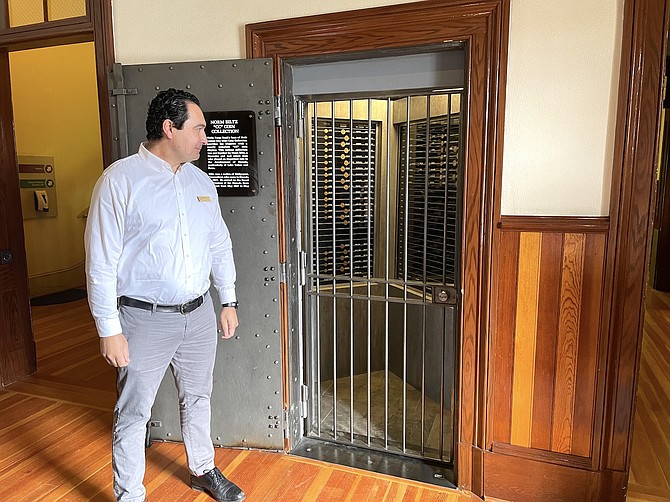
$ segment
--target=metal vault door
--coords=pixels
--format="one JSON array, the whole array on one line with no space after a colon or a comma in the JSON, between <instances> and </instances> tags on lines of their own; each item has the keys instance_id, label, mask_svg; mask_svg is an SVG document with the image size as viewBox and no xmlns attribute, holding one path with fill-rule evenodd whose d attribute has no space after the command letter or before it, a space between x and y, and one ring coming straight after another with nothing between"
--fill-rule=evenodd
<instances>
[{"instance_id":1,"label":"metal vault door","mask_svg":"<svg viewBox=\"0 0 670 502\"><path fill-rule=\"evenodd\" d=\"M199 97L204 112L248 111L255 121L258 174L258 193L254 196L228 196L219 198L222 213L231 233L237 272L236 290L240 306L238 314L240 325L233 340L219 340L212 398L212 437L214 444L221 446L238 446L280 450L283 446L282 389L280 331L279 270L274 137L275 133L271 59L241 60L114 66L110 82L112 90L111 108L117 158L134 153L145 138L145 121L148 104L159 90L173 87L187 90ZM179 410L176 390L169 370L160 387L153 410L150 425L150 439L180 441Z\"/></svg>"}]
</instances>

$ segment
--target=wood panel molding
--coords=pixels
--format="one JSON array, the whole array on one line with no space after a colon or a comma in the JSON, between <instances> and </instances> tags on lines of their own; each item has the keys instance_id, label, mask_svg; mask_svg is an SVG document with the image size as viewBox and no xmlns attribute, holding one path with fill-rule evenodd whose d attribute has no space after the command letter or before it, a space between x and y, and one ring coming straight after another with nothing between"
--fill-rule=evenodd
<instances>
[{"instance_id":1,"label":"wood panel molding","mask_svg":"<svg viewBox=\"0 0 670 502\"><path fill-rule=\"evenodd\" d=\"M589 217L567 216L516 216L502 215L497 225L500 230L507 231L542 232L581 233L607 233L609 229L609 217Z\"/></svg>"},{"instance_id":2,"label":"wood panel molding","mask_svg":"<svg viewBox=\"0 0 670 502\"><path fill-rule=\"evenodd\" d=\"M484 436L481 424L485 418L487 402L485 388L487 366L480 363L487 359L490 289L490 268L494 215L499 213L500 166L502 155L502 127L510 0L430 0L420 2L246 25L247 56L252 57L270 57L274 59L276 93L280 91L281 72L284 62L306 57L313 61L338 55L386 50L422 50L427 47L437 50L447 42L466 42L469 53L469 105L467 128L467 151L465 181L464 240L462 256L464 268L461 282L465 292L462 311L458 451L458 482L461 487L477 491L483 484L482 455L472 455L472 448L482 448ZM278 190L283 186L285 175L281 167L278 171ZM284 190L278 194L278 206L283 208L286 202ZM280 166L283 166L282 146L278 139L277 149ZM285 234L283 215L279 215L280 233ZM286 250L280 250L280 256L286 256Z\"/></svg>"},{"instance_id":3,"label":"wood panel molding","mask_svg":"<svg viewBox=\"0 0 670 502\"><path fill-rule=\"evenodd\" d=\"M0 31L0 46L6 47L12 50L21 50L60 44L64 41L68 43L84 41L91 38L86 36L91 33L93 29L93 22L87 17L81 17L23 26Z\"/></svg>"},{"instance_id":4,"label":"wood panel molding","mask_svg":"<svg viewBox=\"0 0 670 502\"><path fill-rule=\"evenodd\" d=\"M490 451L495 453L524 458L531 460L552 464L568 466L583 469L591 469L592 463L590 459L574 455L566 454L558 452L554 452L543 449L523 447L502 443L494 442Z\"/></svg>"},{"instance_id":5,"label":"wood panel molding","mask_svg":"<svg viewBox=\"0 0 670 502\"><path fill-rule=\"evenodd\" d=\"M489 397L491 402L488 426L489 450L524 456L538 460L595 468L592 439L596 422L601 421L602 413L598 406L598 397L604 393L598 369L599 364L606 233L591 233L557 232L554 225L549 225L550 231L500 231L497 247L497 273L495 283L496 320L492 327Z\"/></svg>"},{"instance_id":6,"label":"wood panel molding","mask_svg":"<svg viewBox=\"0 0 670 502\"><path fill-rule=\"evenodd\" d=\"M485 452L485 491L487 501L489 497L519 502L536 502L542 500L557 502L573 502L577 501L604 502L622 501L624 499L625 473L613 471L592 471L573 466L548 464L546 462L493 452Z\"/></svg>"}]
</instances>

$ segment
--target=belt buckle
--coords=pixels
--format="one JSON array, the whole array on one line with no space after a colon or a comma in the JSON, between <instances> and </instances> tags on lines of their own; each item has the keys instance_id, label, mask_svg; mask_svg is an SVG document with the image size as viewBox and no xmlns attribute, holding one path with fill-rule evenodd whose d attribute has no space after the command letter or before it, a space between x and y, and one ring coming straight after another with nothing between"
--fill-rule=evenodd
<instances>
[{"instance_id":1,"label":"belt buckle","mask_svg":"<svg viewBox=\"0 0 670 502\"><path fill-rule=\"evenodd\" d=\"M184 303L179 306L179 312L183 315L185 315L194 309L190 308L197 303L200 298L200 297L197 298L191 301Z\"/></svg>"}]
</instances>

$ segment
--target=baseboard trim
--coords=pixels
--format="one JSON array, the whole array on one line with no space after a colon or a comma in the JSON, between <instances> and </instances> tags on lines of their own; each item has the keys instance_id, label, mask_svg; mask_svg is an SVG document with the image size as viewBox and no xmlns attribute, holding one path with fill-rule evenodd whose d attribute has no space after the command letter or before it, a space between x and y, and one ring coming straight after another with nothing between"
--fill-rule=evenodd
<instances>
[{"instance_id":1,"label":"baseboard trim","mask_svg":"<svg viewBox=\"0 0 670 502\"><path fill-rule=\"evenodd\" d=\"M69 268L46 273L38 274L29 277L29 285L30 297L33 298L57 292L75 288L84 287L86 283L85 276L85 263L81 262L74 266Z\"/></svg>"}]
</instances>

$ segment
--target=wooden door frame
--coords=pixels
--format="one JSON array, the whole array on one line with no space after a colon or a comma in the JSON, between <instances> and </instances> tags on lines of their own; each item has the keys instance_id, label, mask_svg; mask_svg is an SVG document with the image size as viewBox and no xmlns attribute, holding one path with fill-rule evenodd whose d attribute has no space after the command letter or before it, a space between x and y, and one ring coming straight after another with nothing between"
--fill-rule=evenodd
<instances>
[{"instance_id":1,"label":"wooden door frame","mask_svg":"<svg viewBox=\"0 0 670 502\"><path fill-rule=\"evenodd\" d=\"M606 389L604 400L605 417L602 438L593 438L601 449L600 468L606 471L627 473L630 465L630 450L644 318L644 300L652 237L655 175L660 129L661 91L669 10L665 0L624 0L623 31L610 206L610 217L603 312L603 328L607 343L603 343L605 367ZM622 494L618 483L611 483L610 500L619 500Z\"/></svg>"},{"instance_id":2,"label":"wooden door frame","mask_svg":"<svg viewBox=\"0 0 670 502\"><path fill-rule=\"evenodd\" d=\"M25 242L22 224L15 142L9 59L9 52L14 51L89 41L94 41L96 74L101 128L101 138L104 166L112 162L112 138L110 128L106 126L110 121L109 94L107 84L107 70L114 61L111 0L87 0L87 16L14 28L0 28L0 137L3 147L0 151L0 174L4 179L6 187L15 186L16 190L2 194L3 214L8 215L0 230L8 232L2 242L7 242L14 256L14 262L0 268L0 276L3 280L10 281L15 285L16 293L13 304L2 307L9 309L4 316L0 316L8 325L0 326L0 379L0 387L21 379L36 371L36 356L31 322ZM72 96L72 104L76 104L76 96Z\"/></svg>"},{"instance_id":3,"label":"wooden door frame","mask_svg":"<svg viewBox=\"0 0 670 502\"><path fill-rule=\"evenodd\" d=\"M486 365L478 362L487 358L491 251L494 221L499 220L501 171L503 119L510 0L471 1L467 0L430 0L420 2L246 25L247 57L270 57L274 59L275 93L279 95L282 62L290 58L329 55L388 49L405 49L437 45L447 42L466 42L468 49L467 67L469 107L466 142L466 171L464 185L464 234L462 284L465 291L460 330L459 430L457 443L458 485L481 495L483 487L482 475L484 434L483 422L486 406ZM279 138L277 142L278 176L278 216L281 235L285 235L284 214L283 159ZM286 262L286 244L284 238L280 242L280 262ZM289 347L288 332L281 336L284 347ZM289 387L287 368L283 368L285 389ZM287 295L282 294L283 312L287 312Z\"/></svg>"}]
</instances>

